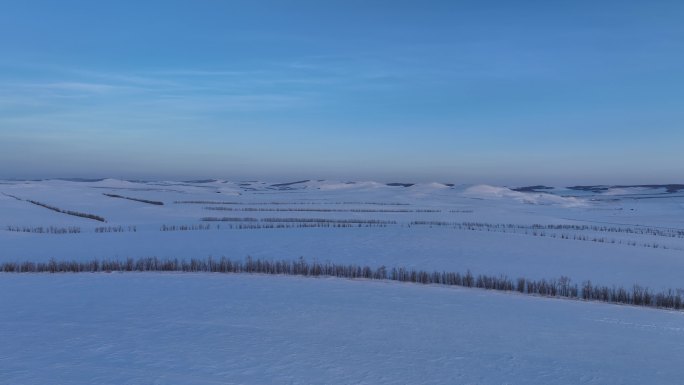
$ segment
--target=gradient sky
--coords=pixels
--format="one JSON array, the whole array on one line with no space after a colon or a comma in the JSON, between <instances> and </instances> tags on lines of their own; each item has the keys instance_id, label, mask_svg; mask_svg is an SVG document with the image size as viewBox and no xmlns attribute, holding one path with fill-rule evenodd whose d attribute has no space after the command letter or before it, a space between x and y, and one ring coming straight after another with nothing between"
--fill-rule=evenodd
<instances>
[{"instance_id":1,"label":"gradient sky","mask_svg":"<svg viewBox=\"0 0 684 385\"><path fill-rule=\"evenodd\" d=\"M652 183L684 181L684 1L217 1L114 1L0 1L0 178L97 177L164 179L215 178L280 180L318 178L517 184L542 183Z\"/></svg>"}]
</instances>

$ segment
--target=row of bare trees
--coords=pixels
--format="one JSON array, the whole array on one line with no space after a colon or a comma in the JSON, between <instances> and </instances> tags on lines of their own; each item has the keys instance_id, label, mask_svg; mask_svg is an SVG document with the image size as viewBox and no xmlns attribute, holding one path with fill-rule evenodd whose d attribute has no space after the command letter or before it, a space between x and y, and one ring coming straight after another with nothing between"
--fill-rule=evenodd
<instances>
[{"instance_id":1,"label":"row of bare trees","mask_svg":"<svg viewBox=\"0 0 684 385\"><path fill-rule=\"evenodd\" d=\"M680 310L684 307L684 290L672 290L653 292L647 288L635 285L631 288L595 285L588 281L579 286L566 277L548 280L533 280L525 278L511 279L504 275L475 275L468 271L464 273L439 271L429 271L400 267L391 269L384 266L374 268L353 264L339 264L328 262L307 261L302 258L295 260L276 260L256 259L249 257L244 260L233 260L223 257L219 259L212 258L183 260L151 258L129 259L121 260L62 261L52 260L45 262L8 262L0 263L0 271L8 273L69 273L92 272L187 272L242 273L320 277L333 277L354 279L384 280L425 284L470 287L492 290L518 292L522 294L564 298Z\"/></svg>"},{"instance_id":2,"label":"row of bare trees","mask_svg":"<svg viewBox=\"0 0 684 385\"><path fill-rule=\"evenodd\" d=\"M160 201L149 200L140 198L129 197L116 194L107 193L103 193L103 195L114 198L124 199L154 205L164 205L164 203Z\"/></svg>"},{"instance_id":3,"label":"row of bare trees","mask_svg":"<svg viewBox=\"0 0 684 385\"><path fill-rule=\"evenodd\" d=\"M340 212L363 213L436 213L441 212L441 210L433 209L336 209L314 208L298 208L293 207L283 208L274 208L254 207L238 208L219 206L208 206L203 208L207 210L224 211L262 212Z\"/></svg>"},{"instance_id":4,"label":"row of bare trees","mask_svg":"<svg viewBox=\"0 0 684 385\"><path fill-rule=\"evenodd\" d=\"M70 234L81 233L81 228L76 226L60 227L52 226L44 227L40 226L36 227L20 226L7 226L5 230L13 232L37 233L44 234L42 233L53 234Z\"/></svg>"},{"instance_id":5,"label":"row of bare trees","mask_svg":"<svg viewBox=\"0 0 684 385\"><path fill-rule=\"evenodd\" d=\"M57 207L33 200L27 200L26 201L35 205L37 205L48 209L57 212L69 215L74 216L90 219L102 222L106 222L105 218L97 215L79 212L71 210L64 210Z\"/></svg>"}]
</instances>

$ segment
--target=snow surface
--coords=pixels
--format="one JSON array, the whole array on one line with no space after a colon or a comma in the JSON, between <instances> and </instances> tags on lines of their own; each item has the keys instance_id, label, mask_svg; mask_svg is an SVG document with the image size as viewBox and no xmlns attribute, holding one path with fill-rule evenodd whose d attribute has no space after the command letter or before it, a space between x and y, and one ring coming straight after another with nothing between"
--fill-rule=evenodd
<instances>
[{"instance_id":1,"label":"snow surface","mask_svg":"<svg viewBox=\"0 0 684 385\"><path fill-rule=\"evenodd\" d=\"M660 189L653 189L653 196L645 195L642 187L638 196L609 196L581 191L577 196L567 196L571 191L557 189L558 193L526 193L495 186L447 186L443 184L418 184L408 187L392 187L376 182L308 181L283 185L260 182L133 182L108 179L96 182L74 182L54 180L0 184L0 193L47 203L60 208L103 216L107 223L66 215L0 194L0 261L145 257L198 258L226 256L237 260L248 256L277 259L305 258L325 261L447 270L526 277L536 279L566 276L578 283L588 279L602 284L630 286L636 283L658 290L665 288L684 288L680 272L684 270L684 198L678 194L663 194ZM231 229L227 222L200 222L206 217L311 218L397 221L388 227L336 228ZM411 221L470 222L504 225L582 225L615 227L630 230L682 231L678 237L585 230L517 230L477 231L440 226L410 225ZM39 234L6 231L7 226L79 226L83 232L77 234ZM161 226L208 224L212 230L161 232ZM333 209L337 212L295 211L230 211L208 210L208 206L216 208L281 210L286 209ZM96 226L136 226L137 232L95 233ZM165 202L162 206L108 197L104 193ZM197 201L235 203L240 205L173 203L177 201ZM359 212L360 210L408 210L413 212ZM435 210L439 212L415 212L417 210Z\"/></svg>"},{"instance_id":2,"label":"snow surface","mask_svg":"<svg viewBox=\"0 0 684 385\"><path fill-rule=\"evenodd\" d=\"M539 298L469 289L330 279L210 274L45 274L5 275L0 278L0 341L0 383L18 384L366 384L679 384L684 373L684 313L631 307Z\"/></svg>"},{"instance_id":3,"label":"snow surface","mask_svg":"<svg viewBox=\"0 0 684 385\"><path fill-rule=\"evenodd\" d=\"M0 274L0 383L15 384L336 383L581 384L668 384L682 382L684 349L684 313L464 289L381 282L212 274ZM566 276L579 283L587 279L602 285L647 286L654 290L684 288L684 195L660 188L626 187L596 191L558 188L526 193L499 186L474 186L428 183L394 187L379 182L301 181L286 184L249 181L136 182L107 179L89 182L58 180L30 181L0 181L0 261L144 257L197 258L213 257L284 259L304 258L333 262L492 274L539 279ZM203 217L255 218L257 225L267 218L393 221L381 227L351 227L238 229L239 222L202 222ZM58 208L103 216L105 223L53 211L26 201L36 200ZM26 233L9 229L79 227L77 234ZM210 230L160 231L163 226L208 226ZM159 205L105 196L104 193L164 202ZM137 231L96 233L101 226L133 228ZM605 228L537 228L550 225L596 226Z\"/></svg>"},{"instance_id":4,"label":"snow surface","mask_svg":"<svg viewBox=\"0 0 684 385\"><path fill-rule=\"evenodd\" d=\"M565 207L584 207L588 205L586 201L582 199L574 197L565 197L554 195L548 193L528 192L518 192L505 187L492 186L486 185L476 185L465 190L463 195L469 197L476 198L501 198L512 199L522 203L533 204L556 204Z\"/></svg>"}]
</instances>

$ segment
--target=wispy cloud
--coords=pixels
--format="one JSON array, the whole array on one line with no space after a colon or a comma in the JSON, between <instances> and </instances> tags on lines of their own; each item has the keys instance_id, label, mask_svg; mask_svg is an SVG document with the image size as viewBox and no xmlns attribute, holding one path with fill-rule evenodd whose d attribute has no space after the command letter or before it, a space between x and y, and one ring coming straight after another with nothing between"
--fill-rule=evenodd
<instances>
[{"instance_id":1,"label":"wispy cloud","mask_svg":"<svg viewBox=\"0 0 684 385\"><path fill-rule=\"evenodd\" d=\"M24 86L31 88L42 89L56 90L70 92L78 92L102 94L125 89L130 89L130 87L124 86L100 83L74 82L50 82L52 83L36 84L29 84Z\"/></svg>"},{"instance_id":2,"label":"wispy cloud","mask_svg":"<svg viewBox=\"0 0 684 385\"><path fill-rule=\"evenodd\" d=\"M221 120L244 119L247 115L259 121L269 118L258 115L263 112L272 111L282 112L311 109L327 103L332 106L341 95L387 86L402 82L402 75L370 60L340 57L303 57L297 60L254 64L253 68L237 67L210 68L194 67L158 68L141 68L133 70L112 70L35 66L31 68L32 75L24 79L0 75L0 121L23 126L44 124L51 127L57 125L50 120L60 119L60 126L71 124L83 127L95 125L99 122L115 123L134 122L136 127L144 124L155 125L154 121L167 122L174 119L178 121L217 119L216 124Z\"/></svg>"},{"instance_id":3,"label":"wispy cloud","mask_svg":"<svg viewBox=\"0 0 684 385\"><path fill-rule=\"evenodd\" d=\"M67 76L82 79L87 79L92 81L99 80L109 83L132 86L145 87L170 87L179 85L178 83L168 78L162 78L153 74L147 74L135 72L134 73L121 71L120 72L97 71L86 69L65 69L62 76Z\"/></svg>"},{"instance_id":4,"label":"wispy cloud","mask_svg":"<svg viewBox=\"0 0 684 385\"><path fill-rule=\"evenodd\" d=\"M257 93L255 94L229 94L208 96L204 95L163 95L159 98L142 100L137 105L153 111L172 111L176 113L193 113L201 115L208 113L223 113L252 112L280 110L305 107L311 105L311 98L307 95L301 95L269 93Z\"/></svg>"},{"instance_id":5,"label":"wispy cloud","mask_svg":"<svg viewBox=\"0 0 684 385\"><path fill-rule=\"evenodd\" d=\"M215 70L193 69L165 69L162 70L147 72L149 75L156 76L172 77L176 76L187 77L224 77L247 76L253 76L260 73L264 73L261 71L249 71L227 70Z\"/></svg>"}]
</instances>

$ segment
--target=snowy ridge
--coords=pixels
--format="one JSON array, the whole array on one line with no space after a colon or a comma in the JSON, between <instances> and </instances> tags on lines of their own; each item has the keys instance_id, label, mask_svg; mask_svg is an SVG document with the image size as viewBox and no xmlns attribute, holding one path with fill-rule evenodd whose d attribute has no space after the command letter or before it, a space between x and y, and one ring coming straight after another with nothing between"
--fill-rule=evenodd
<instances>
[{"instance_id":1,"label":"snowy ridge","mask_svg":"<svg viewBox=\"0 0 684 385\"><path fill-rule=\"evenodd\" d=\"M462 195L469 197L484 199L510 199L527 204L555 204L567 207L584 207L588 205L585 199L573 197L563 197L547 193L527 192L518 192L505 187L499 187L487 185L478 185L467 188Z\"/></svg>"}]
</instances>

